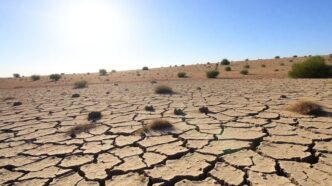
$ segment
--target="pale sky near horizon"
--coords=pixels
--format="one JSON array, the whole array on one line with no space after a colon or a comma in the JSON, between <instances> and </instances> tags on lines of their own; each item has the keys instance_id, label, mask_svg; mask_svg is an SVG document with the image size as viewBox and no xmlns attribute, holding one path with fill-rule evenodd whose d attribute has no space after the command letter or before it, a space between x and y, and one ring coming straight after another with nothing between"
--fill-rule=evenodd
<instances>
[{"instance_id":1,"label":"pale sky near horizon","mask_svg":"<svg viewBox=\"0 0 332 186\"><path fill-rule=\"evenodd\" d=\"M220 61L224 58L235 60L265 58L272 58L277 55L282 56L328 54L332 53L332 0L196 0L46 0L0 0L0 77L11 77L13 73L29 76L33 74L72 73L97 72L100 68L121 70L140 69L144 66L155 67L174 65L203 63Z\"/></svg>"}]
</instances>

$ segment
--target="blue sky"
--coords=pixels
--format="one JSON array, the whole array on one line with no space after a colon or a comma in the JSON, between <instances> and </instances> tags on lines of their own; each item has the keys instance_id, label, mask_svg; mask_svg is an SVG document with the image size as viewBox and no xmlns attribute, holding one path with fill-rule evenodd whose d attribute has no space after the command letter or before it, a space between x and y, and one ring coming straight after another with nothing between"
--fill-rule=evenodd
<instances>
[{"instance_id":1,"label":"blue sky","mask_svg":"<svg viewBox=\"0 0 332 186\"><path fill-rule=\"evenodd\" d=\"M139 69L143 66L155 67L186 64L192 64L219 61L224 58L232 60L267 58L271 58L277 55L284 56L318 54L327 54L332 53L332 0L326 0L107 0L0 0L0 76L11 76L15 73L28 76L34 74L95 72L102 68L109 70Z\"/></svg>"}]
</instances>

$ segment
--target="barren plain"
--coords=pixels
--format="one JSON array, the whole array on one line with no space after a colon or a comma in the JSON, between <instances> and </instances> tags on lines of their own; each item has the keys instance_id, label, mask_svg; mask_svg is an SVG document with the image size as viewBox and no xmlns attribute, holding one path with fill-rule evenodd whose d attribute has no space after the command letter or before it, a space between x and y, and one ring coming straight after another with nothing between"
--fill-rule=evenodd
<instances>
[{"instance_id":1,"label":"barren plain","mask_svg":"<svg viewBox=\"0 0 332 186\"><path fill-rule=\"evenodd\" d=\"M47 81L46 77L33 83L27 78L0 80L0 181L0 185L79 185L121 185L125 186L162 185L188 186L195 185L302 185L306 186L323 185L332 185L332 79L288 79L286 73L292 63L287 59L243 62L232 64L233 72L221 72L220 79L205 79L205 69L213 68L215 64L154 69L143 71L117 72L107 76L89 75L66 75L56 83ZM325 114L317 116L296 114L287 110L288 105L299 100L312 100L324 106ZM174 126L173 130L141 134L135 132L154 119L166 119ZM87 124L95 126L87 131L73 135L68 134L68 130L80 124ZM175 93L170 95L155 94L154 88L162 84L171 86ZM86 79L89 83L86 89L72 89L72 81ZM88 113L101 112L102 118L94 122L88 121ZM244 63L250 64L249 75L245 76L238 73ZM189 78L180 79L175 76L178 71L187 71ZM174 115L174 109L183 109L184 115ZM198 112L201 106L208 107L209 113ZM144 108L149 104L155 109L149 112ZM21 102L21 105L13 106L14 102ZM261 68L261 63L266 63L266 68ZM71 96L79 93L79 97ZM279 64L283 60L284 65Z\"/></svg>"}]
</instances>

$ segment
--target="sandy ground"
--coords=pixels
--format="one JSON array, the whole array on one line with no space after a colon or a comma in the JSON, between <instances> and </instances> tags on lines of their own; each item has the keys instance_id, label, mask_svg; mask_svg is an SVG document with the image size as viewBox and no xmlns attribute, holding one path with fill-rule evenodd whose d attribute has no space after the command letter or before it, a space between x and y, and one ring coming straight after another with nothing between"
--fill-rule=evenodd
<instances>
[{"instance_id":1,"label":"sandy ground","mask_svg":"<svg viewBox=\"0 0 332 186\"><path fill-rule=\"evenodd\" d=\"M109 73L105 76L100 76L96 71L103 67L96 67L96 69L92 69L90 73L78 74L66 74L57 82L50 81L49 76L42 76L41 80L35 81L31 80L30 76L15 79L13 78L0 78L0 89L7 88L14 88L18 89L24 87L31 87L66 86L72 86L73 83L80 80L86 80L90 84L105 84L112 83L135 82L143 82L155 80L159 81L178 80L177 74L180 72L186 72L189 80L201 80L206 79L206 71L215 69L216 63L210 63L181 66L181 65L170 67L156 68L146 71L140 70L122 71L111 73L111 69L106 69ZM230 64L232 71L225 71L226 66L222 65L217 66L220 72L219 79L246 79L287 78L288 72L294 63L300 63L307 58L302 57L295 58L268 59L244 61L235 61ZM241 75L240 72L246 64L250 65L248 69L249 73L248 75ZM332 58L328 56L323 56L328 64L332 64ZM265 64L265 68L261 66Z\"/></svg>"},{"instance_id":2,"label":"sandy ground","mask_svg":"<svg viewBox=\"0 0 332 186\"><path fill-rule=\"evenodd\" d=\"M88 88L74 90L71 85L72 81L80 79L80 75L68 75L57 83L50 82L45 78L34 83L29 80L9 79L1 80L0 101L0 185L121 185L125 186L156 185L174 185L178 186L207 185L332 185L332 79L284 79L286 73L276 72L270 68L260 71L260 61L249 62L251 75L242 77L237 71L243 68L241 62L232 65L234 72L222 72L221 78L206 80L204 70L198 66L177 67L139 71L142 76L137 76L135 72L117 72L103 78L95 74L90 75ZM287 111L286 106L298 100L312 100L323 105L327 114L321 116L301 115ZM142 134L135 132L154 119L165 118L175 126L172 130ZM71 128L80 124L88 124L96 126L86 132L72 136L66 132ZM173 88L175 95L159 95L154 93L154 88L161 84L166 84ZM88 114L93 111L101 112L102 118L94 124L87 120ZM185 68L191 78L179 79L175 77L180 68ZM183 109L185 116L174 115L174 108ZM205 114L198 111L201 106L207 106L210 112ZM145 111L146 105L153 105L155 111ZM275 64L279 68L289 68L290 63L283 66ZM157 79L156 85L149 82L153 79ZM13 106L14 102L21 102L21 105ZM81 96L75 98L71 96L76 93ZM159 74L168 75L161 78ZM143 79L133 80L137 77Z\"/></svg>"}]
</instances>

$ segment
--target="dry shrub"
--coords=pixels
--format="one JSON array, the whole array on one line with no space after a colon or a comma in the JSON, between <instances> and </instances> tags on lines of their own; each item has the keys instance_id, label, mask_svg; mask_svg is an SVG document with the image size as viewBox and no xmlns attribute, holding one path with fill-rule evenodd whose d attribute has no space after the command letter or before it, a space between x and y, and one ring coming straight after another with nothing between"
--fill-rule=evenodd
<instances>
[{"instance_id":1,"label":"dry shrub","mask_svg":"<svg viewBox=\"0 0 332 186\"><path fill-rule=\"evenodd\" d=\"M206 114L210 112L209 111L208 107L204 106L203 106L199 108L199 112Z\"/></svg>"},{"instance_id":2,"label":"dry shrub","mask_svg":"<svg viewBox=\"0 0 332 186\"><path fill-rule=\"evenodd\" d=\"M87 86L87 81L83 80L79 81L78 81L74 83L74 89L86 88Z\"/></svg>"},{"instance_id":3,"label":"dry shrub","mask_svg":"<svg viewBox=\"0 0 332 186\"><path fill-rule=\"evenodd\" d=\"M290 111L305 115L314 115L321 114L323 111L322 106L318 104L311 101L300 101L298 102L293 104L289 106L288 110L290 110Z\"/></svg>"},{"instance_id":4,"label":"dry shrub","mask_svg":"<svg viewBox=\"0 0 332 186\"><path fill-rule=\"evenodd\" d=\"M177 115L185 115L184 111L181 109L176 109L175 107L174 112L174 114Z\"/></svg>"},{"instance_id":5,"label":"dry shrub","mask_svg":"<svg viewBox=\"0 0 332 186\"><path fill-rule=\"evenodd\" d=\"M161 131L166 130L173 129L173 125L167 120L159 119L155 119L157 120L154 120L149 124L146 126L147 129L155 131Z\"/></svg>"},{"instance_id":6,"label":"dry shrub","mask_svg":"<svg viewBox=\"0 0 332 186\"><path fill-rule=\"evenodd\" d=\"M143 137L145 137L147 133L151 132L152 131L157 131L161 132L170 131L174 129L174 127L169 121L161 119L156 119L152 121L150 121L152 122L135 131L134 132L135 135L139 135Z\"/></svg>"},{"instance_id":7,"label":"dry shrub","mask_svg":"<svg viewBox=\"0 0 332 186\"><path fill-rule=\"evenodd\" d=\"M78 134L85 132L89 132L89 130L96 127L96 125L94 124L80 124L78 125L73 127L66 131L66 133L72 137L74 137Z\"/></svg>"},{"instance_id":8,"label":"dry shrub","mask_svg":"<svg viewBox=\"0 0 332 186\"><path fill-rule=\"evenodd\" d=\"M93 111L94 112L90 112L88 115L88 121L96 121L100 119L101 119L102 115L101 112Z\"/></svg>"},{"instance_id":9,"label":"dry shrub","mask_svg":"<svg viewBox=\"0 0 332 186\"><path fill-rule=\"evenodd\" d=\"M172 94L174 93L171 87L164 85L160 85L155 88L155 93L160 94Z\"/></svg>"},{"instance_id":10,"label":"dry shrub","mask_svg":"<svg viewBox=\"0 0 332 186\"><path fill-rule=\"evenodd\" d=\"M145 107L146 112L147 111L151 111L151 112L155 110L153 106L152 105L148 105L146 106Z\"/></svg>"}]
</instances>

